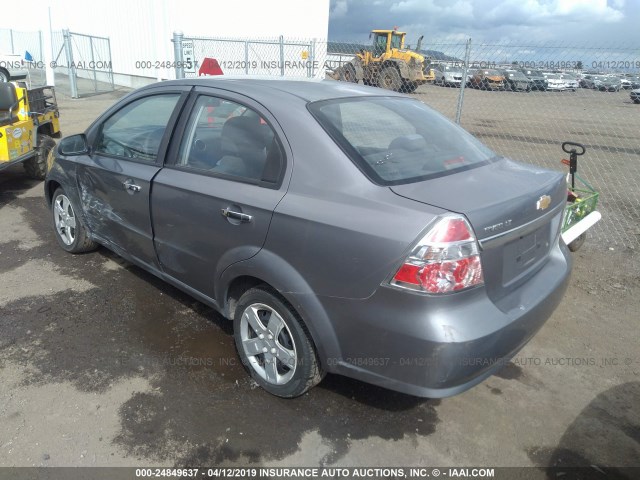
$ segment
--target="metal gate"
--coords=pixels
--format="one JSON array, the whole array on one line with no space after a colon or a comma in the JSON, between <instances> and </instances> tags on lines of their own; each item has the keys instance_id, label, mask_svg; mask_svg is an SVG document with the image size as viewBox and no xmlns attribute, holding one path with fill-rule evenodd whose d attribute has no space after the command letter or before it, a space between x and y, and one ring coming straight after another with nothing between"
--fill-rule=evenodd
<instances>
[{"instance_id":1,"label":"metal gate","mask_svg":"<svg viewBox=\"0 0 640 480\"><path fill-rule=\"evenodd\" d=\"M54 52L52 65L56 74L56 84L59 89L67 87L71 98L78 98L114 91L114 81L111 54L110 38L106 37L100 37L62 30L62 32L54 32L52 40Z\"/></svg>"}]
</instances>

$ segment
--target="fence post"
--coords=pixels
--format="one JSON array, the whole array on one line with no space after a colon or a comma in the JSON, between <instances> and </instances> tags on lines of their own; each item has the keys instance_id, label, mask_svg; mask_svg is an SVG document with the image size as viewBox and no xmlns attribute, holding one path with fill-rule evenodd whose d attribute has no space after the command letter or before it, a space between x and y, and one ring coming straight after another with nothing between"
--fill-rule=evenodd
<instances>
[{"instance_id":1,"label":"fence post","mask_svg":"<svg viewBox=\"0 0 640 480\"><path fill-rule=\"evenodd\" d=\"M43 34L41 30L38 31L39 42L39 46L38 61L44 61L44 56L43 54L44 50L43 43Z\"/></svg>"},{"instance_id":2,"label":"fence post","mask_svg":"<svg viewBox=\"0 0 640 480\"><path fill-rule=\"evenodd\" d=\"M249 72L249 42L247 41L244 42L245 63L245 74L248 74Z\"/></svg>"},{"instance_id":3,"label":"fence post","mask_svg":"<svg viewBox=\"0 0 640 480\"><path fill-rule=\"evenodd\" d=\"M96 94L98 90L97 83L97 76L93 44L93 37L89 36L90 51L91 63L92 67L94 84L94 91Z\"/></svg>"},{"instance_id":4,"label":"fence post","mask_svg":"<svg viewBox=\"0 0 640 480\"><path fill-rule=\"evenodd\" d=\"M284 76L284 38L281 34L279 38L280 56L280 66L281 76Z\"/></svg>"},{"instance_id":5,"label":"fence post","mask_svg":"<svg viewBox=\"0 0 640 480\"><path fill-rule=\"evenodd\" d=\"M77 85L76 70L73 59L71 37L70 33L68 29L63 29L63 38L64 46L68 68L68 73L70 88L70 93L72 98L79 98L78 93Z\"/></svg>"},{"instance_id":6,"label":"fence post","mask_svg":"<svg viewBox=\"0 0 640 480\"><path fill-rule=\"evenodd\" d=\"M182 44L184 36L182 31L177 31L173 33L173 37L172 41L174 44L174 51L175 69L176 79L181 79L185 78L183 63L183 57Z\"/></svg>"},{"instance_id":7,"label":"fence post","mask_svg":"<svg viewBox=\"0 0 640 480\"><path fill-rule=\"evenodd\" d=\"M13 29L9 29L10 36L11 52L13 54L15 54L14 47Z\"/></svg>"},{"instance_id":8,"label":"fence post","mask_svg":"<svg viewBox=\"0 0 640 480\"><path fill-rule=\"evenodd\" d=\"M471 38L469 38L466 43L465 56L460 89L456 110L455 123L460 124L464 98L464 92L467 80L467 75L470 55L471 45Z\"/></svg>"},{"instance_id":9,"label":"fence post","mask_svg":"<svg viewBox=\"0 0 640 480\"><path fill-rule=\"evenodd\" d=\"M113 69L112 60L112 56L110 42L110 37L107 37L107 44L109 63L109 68L110 76L112 91L115 90L115 83Z\"/></svg>"},{"instance_id":10,"label":"fence post","mask_svg":"<svg viewBox=\"0 0 640 480\"><path fill-rule=\"evenodd\" d=\"M315 76L316 46L316 40L315 38L311 40L310 49L308 61L309 61L308 76L309 78L313 78Z\"/></svg>"}]
</instances>

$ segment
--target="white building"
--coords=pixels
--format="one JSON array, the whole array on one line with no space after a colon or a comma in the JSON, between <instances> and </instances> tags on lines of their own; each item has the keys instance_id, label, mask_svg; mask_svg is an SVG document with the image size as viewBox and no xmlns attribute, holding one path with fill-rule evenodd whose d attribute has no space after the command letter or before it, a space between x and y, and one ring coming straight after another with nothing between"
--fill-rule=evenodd
<instances>
[{"instance_id":1,"label":"white building","mask_svg":"<svg viewBox=\"0 0 640 480\"><path fill-rule=\"evenodd\" d=\"M237 0L231 1L177 0L103 0L97 1L67 0L22 0L20 10L29 21L29 28L43 31L44 57L48 53L46 32L54 32L50 58L40 59L49 62L59 54L62 38L59 32L64 29L83 34L110 38L110 54L116 85L136 86L160 79L175 78L174 62L174 45L171 40L174 32L181 31L185 37L210 37L241 40L269 40L273 45L254 43L247 45L243 42L194 42L195 61L200 65L204 56L215 58L223 66L224 74L263 73L294 75L309 74L308 69L298 68L315 53L308 47L286 46L284 53L277 44L281 36L286 43L296 40L305 41L310 47L314 38L322 51L317 53L318 58L325 58L329 16L329 0L314 0L302 2L298 0ZM74 62L107 61L108 53L94 44L94 58L91 59L83 38L77 37L74 46ZM0 20L0 29L16 28L11 16L3 16ZM284 55L287 68L280 65Z\"/></svg>"}]
</instances>

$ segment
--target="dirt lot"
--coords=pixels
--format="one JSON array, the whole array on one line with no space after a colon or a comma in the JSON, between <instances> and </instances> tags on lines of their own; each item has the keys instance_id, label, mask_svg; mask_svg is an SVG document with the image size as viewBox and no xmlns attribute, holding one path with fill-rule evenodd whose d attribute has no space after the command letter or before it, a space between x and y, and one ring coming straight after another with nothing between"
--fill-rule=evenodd
<instances>
[{"instance_id":1,"label":"dirt lot","mask_svg":"<svg viewBox=\"0 0 640 480\"><path fill-rule=\"evenodd\" d=\"M552 466L563 465L640 466L640 337L637 313L640 309L640 259L636 249L596 240L608 232L603 226L576 255L572 281L563 303L531 343L498 375L460 396L441 400L418 399L331 375L311 392L295 400L279 400L254 387L237 363L230 325L211 310L104 249L86 255L70 256L56 246L40 183L27 180L18 167L0 175L0 345L0 466L127 466L247 464L277 466L327 465ZM509 125L508 115L491 114L490 122L471 115L475 95L492 95L500 105L517 94L469 91L466 124L484 138L498 138L520 151L538 148L555 161L559 156L554 125L536 119L533 130ZM61 119L64 134L78 133L122 92L80 100L61 99ZM553 113L564 94L540 93L517 97ZM455 90L429 86L419 93L430 104L451 106L445 95L457 95ZM624 141L586 135L590 142L618 146ZM531 143L508 134L547 139L549 144ZM537 473L541 479L547 477L544 468Z\"/></svg>"}]
</instances>

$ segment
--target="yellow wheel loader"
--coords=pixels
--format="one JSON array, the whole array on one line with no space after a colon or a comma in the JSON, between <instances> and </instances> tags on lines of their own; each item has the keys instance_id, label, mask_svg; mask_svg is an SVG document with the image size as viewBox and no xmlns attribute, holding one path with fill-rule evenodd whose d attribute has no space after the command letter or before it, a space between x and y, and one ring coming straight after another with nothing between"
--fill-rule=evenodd
<instances>
[{"instance_id":1,"label":"yellow wheel loader","mask_svg":"<svg viewBox=\"0 0 640 480\"><path fill-rule=\"evenodd\" d=\"M54 87L42 87L30 89L23 82L0 82L0 170L16 164L22 163L27 174L34 179L44 179L49 168L48 161L55 146L54 138L60 137L59 114Z\"/></svg>"},{"instance_id":2,"label":"yellow wheel loader","mask_svg":"<svg viewBox=\"0 0 640 480\"><path fill-rule=\"evenodd\" d=\"M408 93L415 91L418 86L434 80L435 76L430 66L430 59L414 51L405 48L405 32L399 32L395 30L372 30L370 37L373 37L373 46L369 49L363 49L350 61L334 70L330 76L334 79L357 83L361 80L366 85L376 86L390 90ZM420 50L421 43L423 36L419 38L416 50Z\"/></svg>"}]
</instances>

